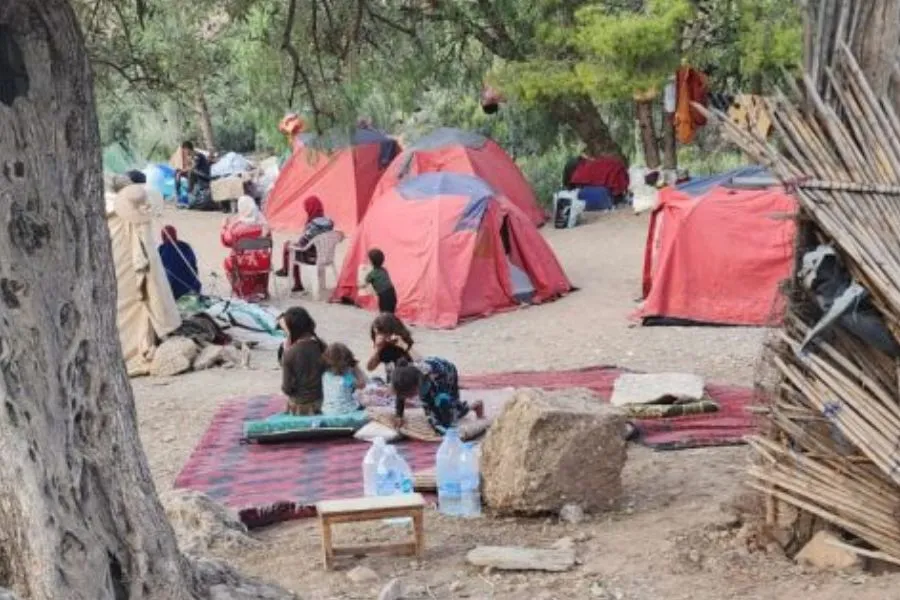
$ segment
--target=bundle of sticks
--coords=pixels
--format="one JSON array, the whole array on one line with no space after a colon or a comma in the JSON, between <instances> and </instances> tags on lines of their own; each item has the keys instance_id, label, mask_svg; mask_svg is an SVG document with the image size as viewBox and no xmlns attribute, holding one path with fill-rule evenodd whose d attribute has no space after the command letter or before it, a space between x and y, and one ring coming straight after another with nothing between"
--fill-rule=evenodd
<instances>
[{"instance_id":1,"label":"bundle of sticks","mask_svg":"<svg viewBox=\"0 0 900 600\"><path fill-rule=\"evenodd\" d=\"M807 58L803 78L787 76L784 88L765 101L777 135L773 146L747 128L740 128L718 113L709 114L746 153L773 172L798 200L797 254L819 244L831 244L852 279L866 290L870 302L895 340L900 338L900 121L892 102L876 93L857 61L856 43L864 32L859 25L868 3L855 0L812 2L807 25ZM805 351L801 351L804 339L822 313L813 296L795 284L791 290L784 326L767 346L765 358L778 376L768 391L763 433L749 440L755 457L750 473L750 485L768 498L770 524L777 522L777 508L782 502L820 518L846 534L858 553L900 564L900 368L896 360L837 325Z\"/></svg>"}]
</instances>

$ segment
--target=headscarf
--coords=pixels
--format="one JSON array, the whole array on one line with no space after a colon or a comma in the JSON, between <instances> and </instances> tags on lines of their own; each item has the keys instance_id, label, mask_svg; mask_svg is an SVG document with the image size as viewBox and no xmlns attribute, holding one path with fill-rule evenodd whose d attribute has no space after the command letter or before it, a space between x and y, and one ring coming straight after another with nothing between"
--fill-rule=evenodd
<instances>
[{"instance_id":1,"label":"headscarf","mask_svg":"<svg viewBox=\"0 0 900 600\"><path fill-rule=\"evenodd\" d=\"M239 198L237 204L237 213L234 218L234 223L241 223L249 225L256 225L262 227L263 235L267 234L269 230L268 223L252 197L244 195Z\"/></svg>"},{"instance_id":2,"label":"headscarf","mask_svg":"<svg viewBox=\"0 0 900 600\"><path fill-rule=\"evenodd\" d=\"M307 214L307 223L313 221L314 219L324 217L324 208L322 203L317 196L309 196L304 202L304 208Z\"/></svg>"},{"instance_id":3,"label":"headscarf","mask_svg":"<svg viewBox=\"0 0 900 600\"><path fill-rule=\"evenodd\" d=\"M161 233L161 239L163 244L175 243L178 241L178 237L177 230L172 225L168 225L163 227Z\"/></svg>"}]
</instances>

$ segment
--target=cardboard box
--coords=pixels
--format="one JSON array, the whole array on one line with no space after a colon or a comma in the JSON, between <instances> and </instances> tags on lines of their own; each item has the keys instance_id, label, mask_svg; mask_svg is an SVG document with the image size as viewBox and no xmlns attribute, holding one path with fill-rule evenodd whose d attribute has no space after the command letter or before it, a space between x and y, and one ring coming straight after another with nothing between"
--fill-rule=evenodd
<instances>
[{"instance_id":1,"label":"cardboard box","mask_svg":"<svg viewBox=\"0 0 900 600\"><path fill-rule=\"evenodd\" d=\"M244 195L244 181L239 175L215 180L211 181L211 193L213 201L222 202L235 200Z\"/></svg>"}]
</instances>

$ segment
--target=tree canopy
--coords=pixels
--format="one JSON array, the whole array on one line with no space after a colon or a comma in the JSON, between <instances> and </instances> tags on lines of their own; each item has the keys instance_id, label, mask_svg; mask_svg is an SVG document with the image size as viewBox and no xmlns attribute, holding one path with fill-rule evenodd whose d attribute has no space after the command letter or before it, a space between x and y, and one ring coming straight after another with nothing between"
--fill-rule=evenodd
<instances>
[{"instance_id":1,"label":"tree canopy","mask_svg":"<svg viewBox=\"0 0 900 600\"><path fill-rule=\"evenodd\" d=\"M285 142L275 125L286 112L299 112L315 130L350 126L362 115L394 133L408 134L428 125L462 126L494 135L515 154L542 153L563 145L583 144L589 151L630 153L634 128L631 104L634 93L661 88L683 61L711 74L714 88L732 92L755 90L799 64L802 25L795 8L770 0L475 0L464 3L448 0L195 0L188 3L165 0L75 0L95 73L104 141L128 141L146 154L162 154L179 134L205 137L204 117L220 146L227 149L279 148ZM486 119L479 109L478 95L487 81L508 100L499 114Z\"/></svg>"}]
</instances>

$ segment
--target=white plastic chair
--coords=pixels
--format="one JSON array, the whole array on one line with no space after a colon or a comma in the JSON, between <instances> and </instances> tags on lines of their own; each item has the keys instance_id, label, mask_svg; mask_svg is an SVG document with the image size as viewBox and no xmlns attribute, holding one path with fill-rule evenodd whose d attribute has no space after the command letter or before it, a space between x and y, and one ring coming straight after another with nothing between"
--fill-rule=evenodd
<instances>
[{"instance_id":1,"label":"white plastic chair","mask_svg":"<svg viewBox=\"0 0 900 600\"><path fill-rule=\"evenodd\" d=\"M336 286L338 277L335 260L337 246L344 240L345 236L343 232L334 230L317 235L306 245L291 244L290 248L291 254L291 268L299 267L301 279L305 286L309 278L304 274L314 268L315 275L314 284L310 290L314 299L320 300L327 299L329 290L327 286L327 271L330 266ZM306 251L314 247L316 251L316 262L314 266L298 260L298 254Z\"/></svg>"}]
</instances>

